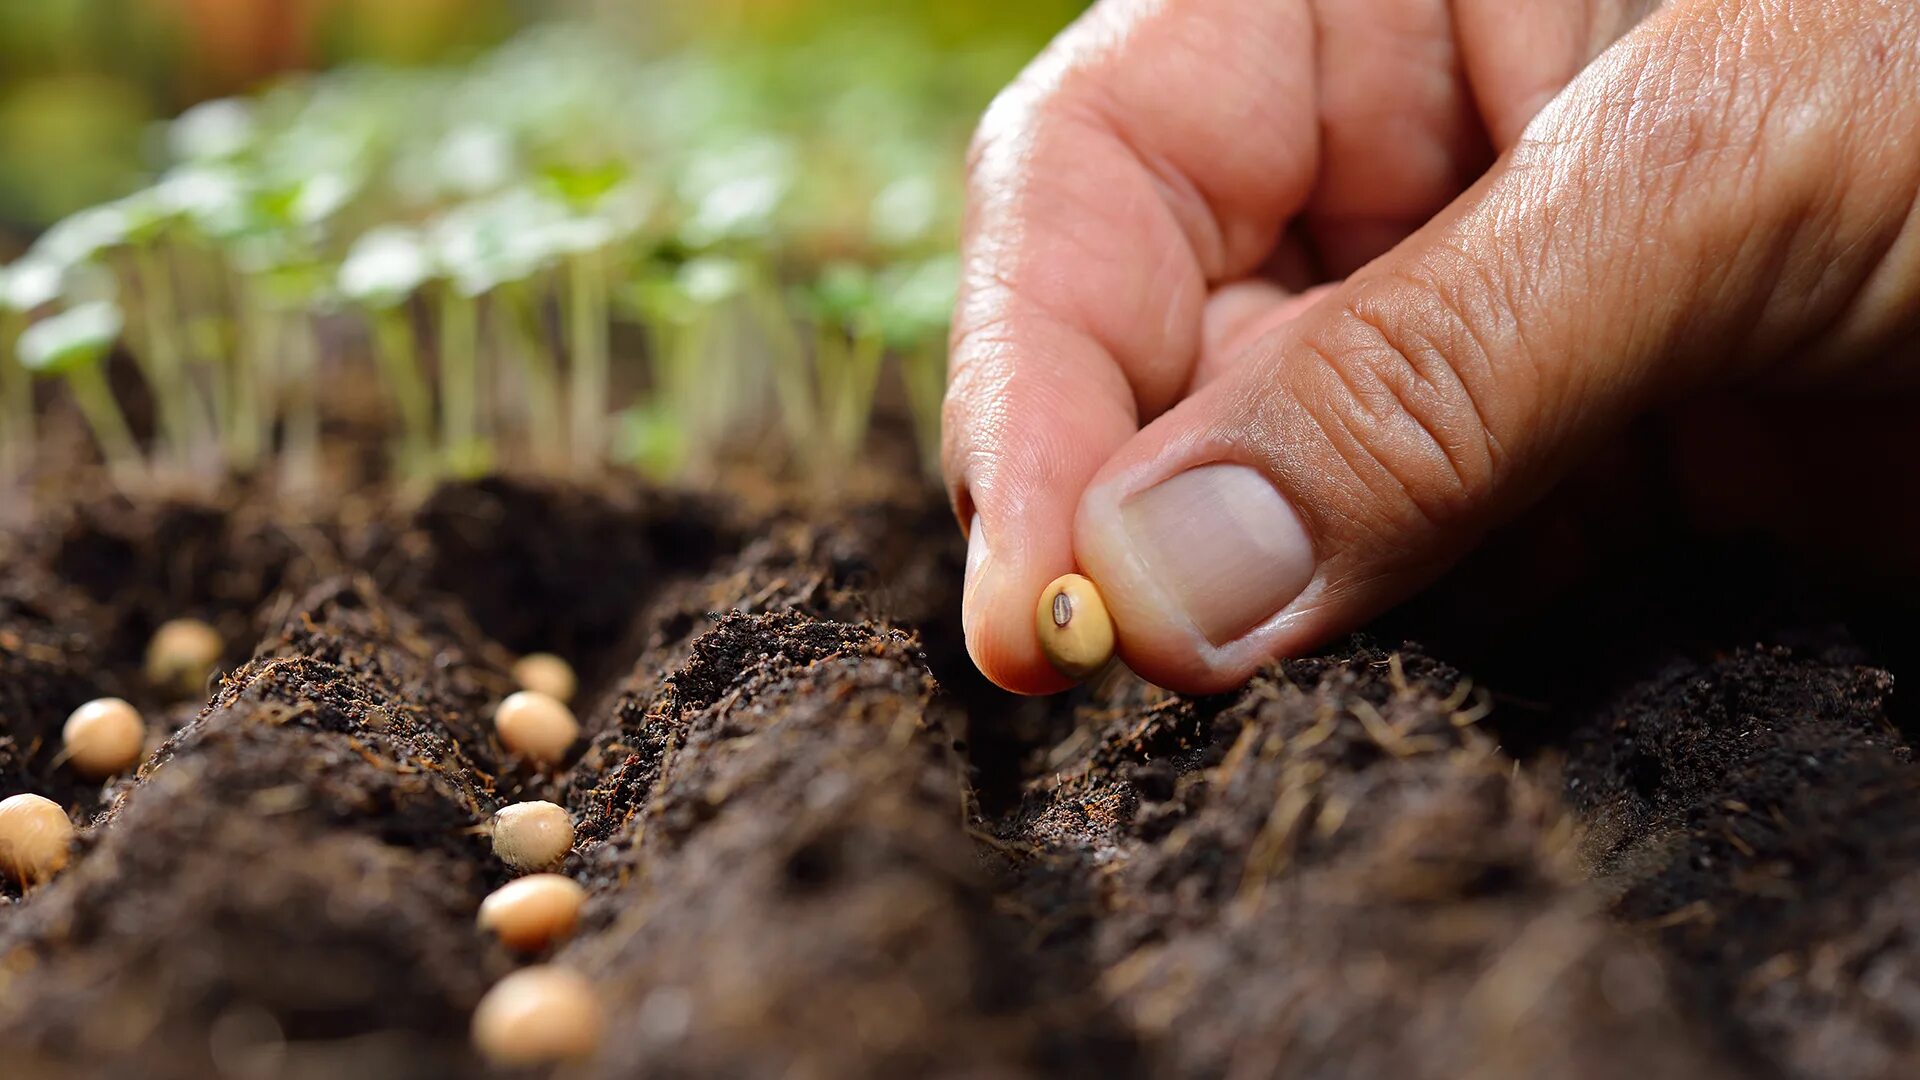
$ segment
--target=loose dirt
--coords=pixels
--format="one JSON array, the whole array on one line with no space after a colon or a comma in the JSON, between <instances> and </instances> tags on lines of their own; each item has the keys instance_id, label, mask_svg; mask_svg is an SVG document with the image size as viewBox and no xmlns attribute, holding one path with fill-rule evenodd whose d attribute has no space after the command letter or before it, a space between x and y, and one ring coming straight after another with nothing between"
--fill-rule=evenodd
<instances>
[{"instance_id":1,"label":"loose dirt","mask_svg":"<svg viewBox=\"0 0 1920 1080\"><path fill-rule=\"evenodd\" d=\"M1541 614L1526 645L1409 622L1426 647L1380 632L1271 669L1234 695L1185 699L1113 673L1049 703L1000 696L972 674L956 629L962 554L943 507L913 491L832 510L654 491L632 481L585 487L497 478L295 514L262 495L223 501L79 495L30 517L0 547L0 796L33 790L66 805L84 830L71 867L32 895L0 883L0 1073L13 1077L484 1076L467 1036L471 1010L487 987L523 962L473 926L479 901L506 880L483 825L506 802L546 798L570 809L578 840L563 869L590 892L578 934L541 959L583 971L601 993L609 1033L599 1056L562 1076L1910 1076L1920 1064L1920 786L1892 704L1898 653L1837 625L1750 603L1689 626L1632 616L1623 593ZM558 652L580 672L581 745L563 767L542 770L505 752L488 723L518 653ZM154 725L154 747L136 775L89 784L58 763L60 723L77 703L111 692L135 702ZM180 615L209 620L230 646L219 679L185 702L143 683L141 653L154 626Z\"/></svg>"}]
</instances>

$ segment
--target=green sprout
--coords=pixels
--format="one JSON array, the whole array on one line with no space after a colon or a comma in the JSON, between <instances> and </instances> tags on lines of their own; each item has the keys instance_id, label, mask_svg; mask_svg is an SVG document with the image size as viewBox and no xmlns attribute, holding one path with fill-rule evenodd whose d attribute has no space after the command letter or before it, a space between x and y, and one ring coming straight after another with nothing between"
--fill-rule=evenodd
<instances>
[{"instance_id":1,"label":"green sprout","mask_svg":"<svg viewBox=\"0 0 1920 1080\"><path fill-rule=\"evenodd\" d=\"M26 316L58 299L69 314L111 296L124 306L128 352L155 399L155 455L198 463L204 447L226 468L252 470L277 458L290 482L311 482L319 456L321 364L377 369L401 473L472 475L523 452L536 467L589 472L612 458L667 480L714 467L733 437L758 430L771 406L804 474L830 481L863 452L876 402L897 374L925 456L936 451L945 336L956 266L940 250L958 225L959 158L974 112L1021 53L935 40L909 16L858 29L641 56L589 27L537 27L464 69L353 68L280 82L258 95L194 106L164 130L170 165L146 191L62 221L0 283L0 335L24 331ZM14 469L33 425L31 371L0 363L0 445ZM367 356L322 354L340 302L366 327ZM30 305L5 301L46 276L54 289ZM97 420L103 448L113 437L111 420Z\"/></svg>"},{"instance_id":2,"label":"green sprout","mask_svg":"<svg viewBox=\"0 0 1920 1080\"><path fill-rule=\"evenodd\" d=\"M888 348L897 358L924 470L931 476L939 473L941 413L946 383L946 339L958 290L959 264L956 256L945 254L890 269L882 275L878 288L877 322Z\"/></svg>"},{"instance_id":3,"label":"green sprout","mask_svg":"<svg viewBox=\"0 0 1920 1080\"><path fill-rule=\"evenodd\" d=\"M549 250L562 257L565 270L563 285L570 352L568 405L572 460L576 470L587 470L602 462L610 449L606 422L610 389L611 356L608 329L611 316L608 247L637 229L646 216L646 199L629 184L630 171L625 163L602 161L591 165L551 164L539 171L542 181L564 209L564 215L548 224L543 237Z\"/></svg>"},{"instance_id":4,"label":"green sprout","mask_svg":"<svg viewBox=\"0 0 1920 1080\"><path fill-rule=\"evenodd\" d=\"M624 288L621 301L648 330L653 397L622 414L615 458L660 478L677 474L691 461L710 460L729 426L749 401L748 348L740 333L755 271L738 259L709 253L678 264L662 260L644 261Z\"/></svg>"},{"instance_id":5,"label":"green sprout","mask_svg":"<svg viewBox=\"0 0 1920 1080\"><path fill-rule=\"evenodd\" d=\"M550 201L526 189L514 189L455 208L441 217L430 233L437 270L445 280L440 287L438 305L442 439L449 466L464 474L484 470L491 458L491 450L482 439L481 388L486 382L479 342L480 299L499 289L523 283L554 259L546 237L560 210ZM521 354L528 390L529 428L536 433L536 456L549 457L553 451L544 441L559 439L558 390L544 351ZM534 330L525 331L535 341Z\"/></svg>"},{"instance_id":6,"label":"green sprout","mask_svg":"<svg viewBox=\"0 0 1920 1080\"><path fill-rule=\"evenodd\" d=\"M369 319L373 352L402 425L402 461L409 472L428 468L433 436L433 397L422 369L407 302L429 280L433 267L424 239L413 230L395 226L375 228L361 237L341 264L337 283L340 294L361 306Z\"/></svg>"},{"instance_id":7,"label":"green sprout","mask_svg":"<svg viewBox=\"0 0 1920 1080\"><path fill-rule=\"evenodd\" d=\"M800 293L800 306L814 322L814 374L816 382L816 409L832 467L843 466L853 460L866 437L884 346L875 312L877 304L874 276L863 267L839 261L826 266L812 286Z\"/></svg>"},{"instance_id":8,"label":"green sprout","mask_svg":"<svg viewBox=\"0 0 1920 1080\"><path fill-rule=\"evenodd\" d=\"M88 301L34 323L21 333L16 350L20 363L31 372L62 377L96 438L109 469L122 481L133 480L143 471L140 448L105 376L104 361L123 330L123 316L113 301Z\"/></svg>"},{"instance_id":9,"label":"green sprout","mask_svg":"<svg viewBox=\"0 0 1920 1080\"><path fill-rule=\"evenodd\" d=\"M50 262L29 257L0 270L0 398L5 404L0 410L0 475L18 475L31 456L36 433L34 373L15 356L15 344L29 314L53 301L59 296L62 274Z\"/></svg>"}]
</instances>

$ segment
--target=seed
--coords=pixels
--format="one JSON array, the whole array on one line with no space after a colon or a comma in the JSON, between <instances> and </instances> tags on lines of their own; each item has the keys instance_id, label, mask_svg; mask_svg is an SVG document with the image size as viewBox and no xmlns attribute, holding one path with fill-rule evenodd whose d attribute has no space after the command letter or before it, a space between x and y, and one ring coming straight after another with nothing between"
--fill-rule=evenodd
<instances>
[{"instance_id":1,"label":"seed","mask_svg":"<svg viewBox=\"0 0 1920 1080\"><path fill-rule=\"evenodd\" d=\"M524 655L513 665L512 676L521 688L545 694L563 703L571 703L577 688L577 680L573 669L565 659L551 653L537 652Z\"/></svg>"},{"instance_id":2,"label":"seed","mask_svg":"<svg viewBox=\"0 0 1920 1080\"><path fill-rule=\"evenodd\" d=\"M150 640L146 656L145 671L149 685L184 696L195 696L201 693L223 654L224 644L218 632L206 622L192 618L181 618L162 623Z\"/></svg>"},{"instance_id":3,"label":"seed","mask_svg":"<svg viewBox=\"0 0 1920 1080\"><path fill-rule=\"evenodd\" d=\"M66 865L75 831L66 811L51 800L32 794L19 794L0 801L0 871L24 886L31 886L49 879Z\"/></svg>"},{"instance_id":4,"label":"seed","mask_svg":"<svg viewBox=\"0 0 1920 1080\"><path fill-rule=\"evenodd\" d=\"M510 867L523 871L543 870L559 863L571 848L573 841L573 825L566 809L548 801L527 801L503 807L494 816L492 827L492 843L495 854Z\"/></svg>"},{"instance_id":5,"label":"seed","mask_svg":"<svg viewBox=\"0 0 1920 1080\"><path fill-rule=\"evenodd\" d=\"M541 873L517 879L496 890L483 901L478 911L478 924L497 935L509 948L524 952L536 952L573 932L586 897L586 891L571 878L559 874Z\"/></svg>"},{"instance_id":6,"label":"seed","mask_svg":"<svg viewBox=\"0 0 1920 1080\"><path fill-rule=\"evenodd\" d=\"M87 702L73 711L63 726L64 756L75 771L91 779L102 779L129 770L139 762L143 754L146 730L142 717L128 702L118 698L106 697Z\"/></svg>"},{"instance_id":7,"label":"seed","mask_svg":"<svg viewBox=\"0 0 1920 1080\"><path fill-rule=\"evenodd\" d=\"M508 695L495 710L494 724L503 744L508 750L542 764L553 764L562 760L579 735L579 725L570 709L558 699L538 691L524 690Z\"/></svg>"},{"instance_id":8,"label":"seed","mask_svg":"<svg viewBox=\"0 0 1920 1080\"><path fill-rule=\"evenodd\" d=\"M483 997L473 1013L472 1033L475 1046L494 1064L506 1066L527 1066L588 1057L599 1046L605 1020L592 985L582 975L564 968L540 964L513 972L494 985Z\"/></svg>"},{"instance_id":9,"label":"seed","mask_svg":"<svg viewBox=\"0 0 1920 1080\"><path fill-rule=\"evenodd\" d=\"M1086 577L1068 573L1056 579L1043 590L1035 615L1036 631L1043 651L1052 666L1062 674L1076 680L1084 679L1103 668L1114 653L1115 637L1113 623L1094 583Z\"/></svg>"}]
</instances>

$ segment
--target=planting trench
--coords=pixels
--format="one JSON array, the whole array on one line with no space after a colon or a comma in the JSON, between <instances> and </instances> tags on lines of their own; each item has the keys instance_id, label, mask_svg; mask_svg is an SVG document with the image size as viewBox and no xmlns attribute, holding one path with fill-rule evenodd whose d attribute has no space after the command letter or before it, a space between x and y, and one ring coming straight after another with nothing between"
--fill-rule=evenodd
<instances>
[{"instance_id":1,"label":"planting trench","mask_svg":"<svg viewBox=\"0 0 1920 1080\"><path fill-rule=\"evenodd\" d=\"M499 480L446 487L415 508L367 500L297 524L252 504L81 499L10 540L0 590L0 793L46 793L86 825L71 867L30 896L0 884L0 1059L6 1076L453 1076L485 1073L468 1042L468 1019L481 993L520 962L472 926L479 899L508 878L479 827L501 803L543 797L569 808L578 838L564 869L589 889L582 927L551 958L591 977L609 1019L600 1055L568 1076L1907 1076L1920 1058L1920 786L1889 712L1892 678L1843 633L1732 637L1596 681L1545 720L1419 647L1358 640L1272 670L1231 696L1186 700L1113 676L1055 702L1017 702L980 685L954 632L961 554L943 510L908 495L814 520L779 508L629 489L584 491ZM583 743L567 767L544 774L504 754L486 723L514 654L559 650L581 670ZM105 692L128 696L168 733L135 778L85 785L57 763L59 726L75 703ZM201 701L167 702L141 683L139 654L154 625L181 614L209 619L231 644L225 676Z\"/></svg>"}]
</instances>

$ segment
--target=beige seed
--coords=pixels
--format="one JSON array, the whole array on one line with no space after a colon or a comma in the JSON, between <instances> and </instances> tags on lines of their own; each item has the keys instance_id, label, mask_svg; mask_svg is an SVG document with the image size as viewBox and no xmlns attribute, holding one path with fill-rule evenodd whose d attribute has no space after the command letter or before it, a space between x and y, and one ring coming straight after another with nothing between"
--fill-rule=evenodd
<instances>
[{"instance_id":1,"label":"beige seed","mask_svg":"<svg viewBox=\"0 0 1920 1080\"><path fill-rule=\"evenodd\" d=\"M1067 574L1056 579L1043 590L1036 610L1035 625L1042 650L1053 667L1068 678L1081 681L1102 669L1112 656L1115 648L1115 633L1111 618L1093 582L1079 574Z\"/></svg>"},{"instance_id":2,"label":"beige seed","mask_svg":"<svg viewBox=\"0 0 1920 1080\"><path fill-rule=\"evenodd\" d=\"M588 1057L595 1051L603 1035L604 1017L592 985L585 977L568 969L545 965L523 968L503 978L484 995L473 1013L472 1033L475 1046L494 1064L505 1066L530 1066Z\"/></svg>"},{"instance_id":3,"label":"beige seed","mask_svg":"<svg viewBox=\"0 0 1920 1080\"><path fill-rule=\"evenodd\" d=\"M510 867L523 871L544 870L559 863L571 848L573 841L573 825L566 809L548 801L528 801L505 806L495 814L492 825L492 843L495 854Z\"/></svg>"},{"instance_id":4,"label":"beige seed","mask_svg":"<svg viewBox=\"0 0 1920 1080\"><path fill-rule=\"evenodd\" d=\"M206 622L192 618L179 618L161 624L150 640L146 656L145 670L148 683L156 688L188 697L197 696L203 692L224 651L224 643L218 632Z\"/></svg>"},{"instance_id":5,"label":"beige seed","mask_svg":"<svg viewBox=\"0 0 1920 1080\"><path fill-rule=\"evenodd\" d=\"M564 659L552 653L537 652L524 655L513 665L512 675L518 685L524 689L542 693L563 703L571 703L577 688L577 682L573 667Z\"/></svg>"},{"instance_id":6,"label":"beige seed","mask_svg":"<svg viewBox=\"0 0 1920 1080\"><path fill-rule=\"evenodd\" d=\"M559 874L541 873L518 879L497 889L482 902L478 914L478 926L493 933L510 948L524 952L536 952L573 932L587 893L574 879Z\"/></svg>"},{"instance_id":7,"label":"beige seed","mask_svg":"<svg viewBox=\"0 0 1920 1080\"><path fill-rule=\"evenodd\" d=\"M578 737L580 728L571 710L559 700L542 692L524 689L509 695L496 709L494 723L503 745L510 751L542 764L559 763Z\"/></svg>"},{"instance_id":8,"label":"beige seed","mask_svg":"<svg viewBox=\"0 0 1920 1080\"><path fill-rule=\"evenodd\" d=\"M123 699L107 697L87 702L71 712L63 727L64 757L73 770L90 779L101 779L127 771L137 765L143 756L146 733L144 721L135 708Z\"/></svg>"},{"instance_id":9,"label":"beige seed","mask_svg":"<svg viewBox=\"0 0 1920 1080\"><path fill-rule=\"evenodd\" d=\"M32 794L19 794L0 801L0 871L25 887L47 881L66 865L75 831L66 811L51 800Z\"/></svg>"}]
</instances>

